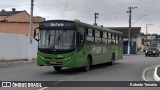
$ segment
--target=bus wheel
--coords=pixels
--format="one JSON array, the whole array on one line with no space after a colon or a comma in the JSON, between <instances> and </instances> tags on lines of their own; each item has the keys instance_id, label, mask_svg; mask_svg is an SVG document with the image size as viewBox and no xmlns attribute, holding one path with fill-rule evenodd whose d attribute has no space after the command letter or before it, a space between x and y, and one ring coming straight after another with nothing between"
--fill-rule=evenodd
<instances>
[{"instance_id":1,"label":"bus wheel","mask_svg":"<svg viewBox=\"0 0 160 90\"><path fill-rule=\"evenodd\" d=\"M87 57L86 64L84 68L85 71L89 71L91 66L91 62L89 57Z\"/></svg>"},{"instance_id":2,"label":"bus wheel","mask_svg":"<svg viewBox=\"0 0 160 90\"><path fill-rule=\"evenodd\" d=\"M115 55L113 54L112 53L111 62L108 63L111 65L113 65L115 62Z\"/></svg>"},{"instance_id":3,"label":"bus wheel","mask_svg":"<svg viewBox=\"0 0 160 90\"><path fill-rule=\"evenodd\" d=\"M54 67L55 71L61 71L61 68L63 67L55 66Z\"/></svg>"}]
</instances>

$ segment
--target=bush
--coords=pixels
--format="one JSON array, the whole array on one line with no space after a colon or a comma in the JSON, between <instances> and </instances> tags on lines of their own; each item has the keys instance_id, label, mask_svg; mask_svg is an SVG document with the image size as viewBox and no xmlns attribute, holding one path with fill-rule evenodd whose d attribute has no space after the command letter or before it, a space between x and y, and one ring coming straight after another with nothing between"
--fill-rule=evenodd
<instances>
[{"instance_id":1,"label":"bush","mask_svg":"<svg viewBox=\"0 0 160 90\"><path fill-rule=\"evenodd\" d=\"M157 74L160 78L160 65L157 69Z\"/></svg>"}]
</instances>

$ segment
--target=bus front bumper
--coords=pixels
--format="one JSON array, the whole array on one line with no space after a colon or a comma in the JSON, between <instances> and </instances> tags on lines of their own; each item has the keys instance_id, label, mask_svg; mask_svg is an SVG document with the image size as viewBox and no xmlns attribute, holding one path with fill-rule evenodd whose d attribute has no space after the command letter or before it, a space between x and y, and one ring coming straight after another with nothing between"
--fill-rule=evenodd
<instances>
[{"instance_id":1,"label":"bus front bumper","mask_svg":"<svg viewBox=\"0 0 160 90\"><path fill-rule=\"evenodd\" d=\"M71 56L59 59L54 59L56 58L52 59L48 59L45 57L43 57L39 55L37 55L37 65L42 66L54 66L67 67L76 67L77 65L76 64L76 60L72 57Z\"/></svg>"}]
</instances>

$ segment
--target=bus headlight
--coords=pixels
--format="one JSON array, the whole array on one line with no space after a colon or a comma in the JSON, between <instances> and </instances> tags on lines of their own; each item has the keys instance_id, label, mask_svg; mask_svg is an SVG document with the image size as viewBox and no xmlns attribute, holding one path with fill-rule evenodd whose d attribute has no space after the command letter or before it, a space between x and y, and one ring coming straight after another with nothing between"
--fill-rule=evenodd
<instances>
[{"instance_id":1,"label":"bus headlight","mask_svg":"<svg viewBox=\"0 0 160 90\"><path fill-rule=\"evenodd\" d=\"M70 60L71 58L72 57L68 57L63 60Z\"/></svg>"},{"instance_id":2,"label":"bus headlight","mask_svg":"<svg viewBox=\"0 0 160 90\"><path fill-rule=\"evenodd\" d=\"M42 59L46 59L40 55L38 56Z\"/></svg>"},{"instance_id":3,"label":"bus headlight","mask_svg":"<svg viewBox=\"0 0 160 90\"><path fill-rule=\"evenodd\" d=\"M63 60L67 60L67 58L66 58Z\"/></svg>"}]
</instances>

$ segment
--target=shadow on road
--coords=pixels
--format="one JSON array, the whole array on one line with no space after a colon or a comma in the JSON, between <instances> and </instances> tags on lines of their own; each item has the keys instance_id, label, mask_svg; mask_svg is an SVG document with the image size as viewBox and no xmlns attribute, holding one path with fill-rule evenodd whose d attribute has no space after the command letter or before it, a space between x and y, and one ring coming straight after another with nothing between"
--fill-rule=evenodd
<instances>
[{"instance_id":1,"label":"shadow on road","mask_svg":"<svg viewBox=\"0 0 160 90\"><path fill-rule=\"evenodd\" d=\"M87 73L83 70L83 66L82 68L62 68L62 70L58 72L57 70L56 72L53 68L53 71L44 72L44 74L49 74L47 75L52 74L61 75L59 74L65 75L63 74L67 75L70 75L82 73ZM86 72L88 72L98 70L100 69L104 69L109 67L113 67L118 65L121 63L115 63L114 65L104 64L100 64L92 66L90 70Z\"/></svg>"}]
</instances>

